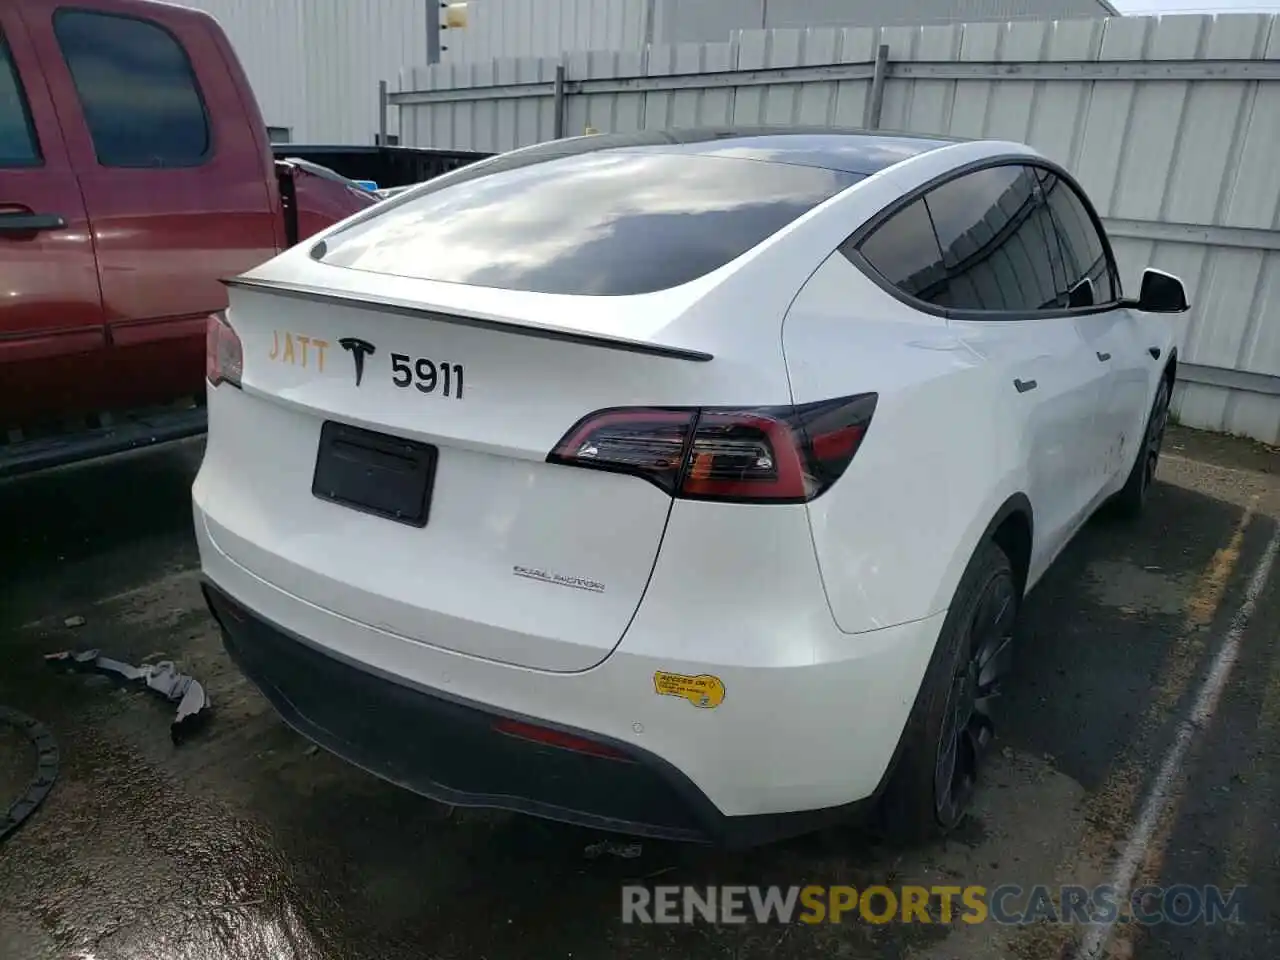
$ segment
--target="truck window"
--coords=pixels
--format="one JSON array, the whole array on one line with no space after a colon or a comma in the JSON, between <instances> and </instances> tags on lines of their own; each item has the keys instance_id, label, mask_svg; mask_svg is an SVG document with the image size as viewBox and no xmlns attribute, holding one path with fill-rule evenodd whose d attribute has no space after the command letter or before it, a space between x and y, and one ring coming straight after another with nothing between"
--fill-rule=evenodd
<instances>
[{"instance_id":1,"label":"truck window","mask_svg":"<svg viewBox=\"0 0 1280 960\"><path fill-rule=\"evenodd\" d=\"M201 164L209 156L211 143L207 113L189 58L174 36L154 22L129 17L65 9L54 16L55 33L73 79L100 164L109 167L189 167Z\"/></svg>"},{"instance_id":2,"label":"truck window","mask_svg":"<svg viewBox=\"0 0 1280 960\"><path fill-rule=\"evenodd\" d=\"M28 108L15 65L12 60L6 39L0 33L0 167L23 167L39 165L42 159L35 137Z\"/></svg>"}]
</instances>

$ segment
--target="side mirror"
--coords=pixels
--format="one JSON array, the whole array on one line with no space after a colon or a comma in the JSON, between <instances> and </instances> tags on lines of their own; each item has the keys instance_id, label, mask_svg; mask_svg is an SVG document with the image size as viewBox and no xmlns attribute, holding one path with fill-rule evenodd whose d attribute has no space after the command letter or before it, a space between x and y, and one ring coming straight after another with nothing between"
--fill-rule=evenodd
<instances>
[{"instance_id":1,"label":"side mirror","mask_svg":"<svg viewBox=\"0 0 1280 960\"><path fill-rule=\"evenodd\" d=\"M1185 313L1189 308L1184 285L1178 277L1154 268L1146 268L1143 273L1137 307L1141 311L1155 313Z\"/></svg>"}]
</instances>

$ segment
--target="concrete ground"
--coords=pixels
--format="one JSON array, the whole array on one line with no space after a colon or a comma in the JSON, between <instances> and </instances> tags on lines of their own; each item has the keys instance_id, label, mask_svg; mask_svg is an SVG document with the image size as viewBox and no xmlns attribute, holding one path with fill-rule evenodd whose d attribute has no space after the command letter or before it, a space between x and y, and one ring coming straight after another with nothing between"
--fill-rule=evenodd
<instances>
[{"instance_id":1,"label":"concrete ground","mask_svg":"<svg viewBox=\"0 0 1280 960\"><path fill-rule=\"evenodd\" d=\"M1278 955L1280 935L1280 568L1263 584L1256 575L1280 521L1280 453L1236 441L1173 430L1149 511L1137 525L1092 522L1027 601L1014 689L1005 701L994 768L982 786L975 815L953 841L920 848L891 847L852 827L738 854L647 841L635 859L584 856L593 833L501 813L443 807L393 788L313 748L284 726L227 661L197 589L188 497L202 448L192 442L0 484L0 702L45 721L62 748L61 777L41 809L0 847L0 957L36 960L358 960L665 957L682 958L1069 957L1085 930L1051 925L887 924L633 926L619 922L622 883L675 884L1097 884L1133 866L1133 883L1247 885L1240 923L1115 929L1113 956L1249 958ZM203 682L217 708L206 730L180 747L169 743L167 703L97 678L56 674L41 662L43 653L94 646L127 660L171 658ZM20 790L30 758L22 741L0 729L0 804ZM1214 663L1233 667L1211 719L1184 726Z\"/></svg>"}]
</instances>

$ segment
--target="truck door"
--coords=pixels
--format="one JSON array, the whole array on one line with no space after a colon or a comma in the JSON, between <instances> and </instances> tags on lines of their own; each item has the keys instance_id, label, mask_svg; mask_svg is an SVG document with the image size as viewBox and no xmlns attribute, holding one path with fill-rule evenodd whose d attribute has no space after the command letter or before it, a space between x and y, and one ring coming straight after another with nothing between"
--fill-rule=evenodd
<instances>
[{"instance_id":1,"label":"truck door","mask_svg":"<svg viewBox=\"0 0 1280 960\"><path fill-rule=\"evenodd\" d=\"M95 384L94 371L106 342L103 313L93 246L86 211L38 61L14 8L0 6L0 265L0 433L47 416L81 411Z\"/></svg>"},{"instance_id":2,"label":"truck door","mask_svg":"<svg viewBox=\"0 0 1280 960\"><path fill-rule=\"evenodd\" d=\"M26 8L26 25L43 62L83 193L96 244L103 302L112 350L111 366L132 387L121 406L164 401L204 391L204 322L208 314L227 305L220 279L240 273L275 255L278 214L273 207L271 156L254 102L246 102L224 55L222 35L214 20L203 13L175 6L144 7L121 0L95 0L93 7L43 5Z\"/></svg>"}]
</instances>

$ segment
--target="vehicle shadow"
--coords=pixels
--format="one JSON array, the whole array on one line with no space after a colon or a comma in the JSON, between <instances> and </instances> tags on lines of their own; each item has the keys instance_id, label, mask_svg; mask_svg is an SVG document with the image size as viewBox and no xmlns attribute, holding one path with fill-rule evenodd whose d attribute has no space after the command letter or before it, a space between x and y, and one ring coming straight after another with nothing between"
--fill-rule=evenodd
<instances>
[{"instance_id":1,"label":"vehicle shadow","mask_svg":"<svg viewBox=\"0 0 1280 960\"><path fill-rule=\"evenodd\" d=\"M1227 585L1209 582L1217 573L1215 562L1245 513L1241 507L1180 486L1159 482L1153 489L1147 511L1136 521L1119 520L1102 512L1086 525L1028 597L1023 612L1015 668L1003 706L1004 741L1017 749L1053 756L1056 766L1090 789L1098 785L1159 703L1177 692L1170 684L1185 683L1204 649L1182 650L1187 633L1208 634L1215 610L1192 611L1189 605L1222 600ZM1171 654L1182 659L1170 667Z\"/></svg>"},{"instance_id":2,"label":"vehicle shadow","mask_svg":"<svg viewBox=\"0 0 1280 960\"><path fill-rule=\"evenodd\" d=\"M29 614L29 602L36 597L70 603L85 601L133 585L173 562L194 562L195 552L191 528L191 486L203 452L202 438L12 479L0 482L0 568L0 614Z\"/></svg>"}]
</instances>

